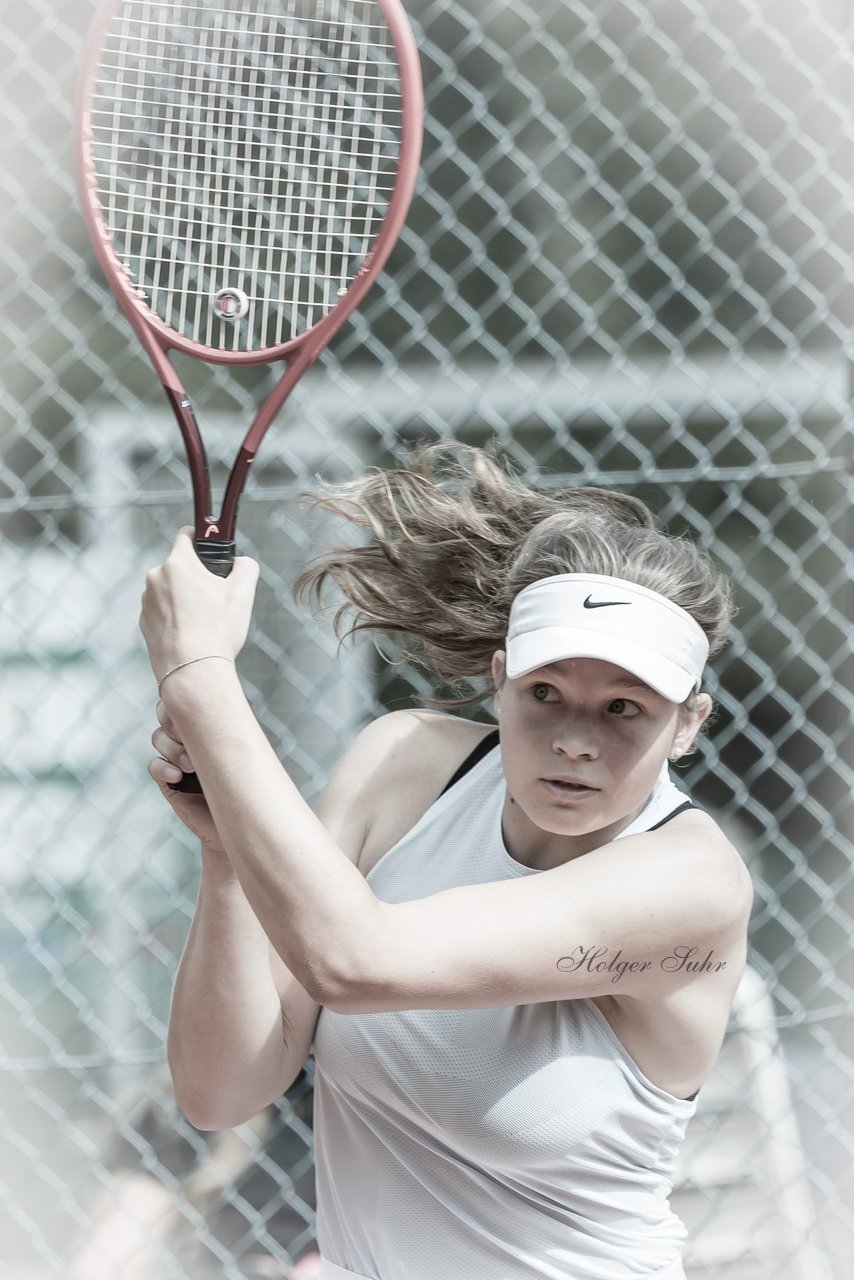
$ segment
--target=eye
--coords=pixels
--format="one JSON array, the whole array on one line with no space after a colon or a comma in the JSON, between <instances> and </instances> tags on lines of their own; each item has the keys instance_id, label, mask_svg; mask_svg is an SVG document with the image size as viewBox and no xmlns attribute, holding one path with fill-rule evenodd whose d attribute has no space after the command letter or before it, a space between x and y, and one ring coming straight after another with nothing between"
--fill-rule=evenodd
<instances>
[{"instance_id":1,"label":"eye","mask_svg":"<svg viewBox=\"0 0 854 1280\"><path fill-rule=\"evenodd\" d=\"M620 708L619 718L634 718L641 713L641 708L635 703L622 698L614 699L610 704L610 708ZM626 715L625 711L631 707L630 715Z\"/></svg>"},{"instance_id":2,"label":"eye","mask_svg":"<svg viewBox=\"0 0 854 1280\"><path fill-rule=\"evenodd\" d=\"M529 691L536 701L540 702L544 700L539 698L535 695L537 690L550 690L552 686L544 682L539 682L530 686Z\"/></svg>"}]
</instances>

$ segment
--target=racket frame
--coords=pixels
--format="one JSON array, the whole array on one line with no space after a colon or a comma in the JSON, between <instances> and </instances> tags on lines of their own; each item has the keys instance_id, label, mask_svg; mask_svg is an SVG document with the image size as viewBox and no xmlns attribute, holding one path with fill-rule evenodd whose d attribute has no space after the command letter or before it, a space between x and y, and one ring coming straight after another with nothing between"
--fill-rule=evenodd
<instances>
[{"instance_id":1,"label":"racket frame","mask_svg":"<svg viewBox=\"0 0 854 1280\"><path fill-rule=\"evenodd\" d=\"M228 351L194 341L168 326L141 298L113 244L98 199L96 168L92 152L93 135L91 108L99 66L99 57L109 25L126 0L107 0L98 11L89 32L76 85L73 140L75 178L84 222L97 260L121 308L147 354L167 396L182 435L193 486L196 549L211 569L225 577L233 557L238 502L262 438L305 371L319 356L375 283L400 235L415 188L421 151L423 108L423 88L416 40L400 0L373 0L387 25L395 51L400 84L401 130L397 172L382 223L358 271L330 311L308 330L282 343L256 351ZM284 361L286 370L259 409L242 442L228 478L219 516L214 515L207 455L192 405L170 357L172 350L208 363L238 366Z\"/></svg>"}]
</instances>

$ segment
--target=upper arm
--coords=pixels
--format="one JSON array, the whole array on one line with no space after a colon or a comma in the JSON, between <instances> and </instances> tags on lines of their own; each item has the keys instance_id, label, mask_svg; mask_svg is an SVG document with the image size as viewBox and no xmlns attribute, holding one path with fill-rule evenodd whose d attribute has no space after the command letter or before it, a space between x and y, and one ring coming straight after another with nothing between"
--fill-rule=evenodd
<instances>
[{"instance_id":1,"label":"upper arm","mask_svg":"<svg viewBox=\"0 0 854 1280\"><path fill-rule=\"evenodd\" d=\"M407 711L396 711L381 716L364 727L339 759L314 807L314 812L344 854L358 867L372 817L372 801L376 793L371 783L409 723ZM288 1088L301 1070L313 1042L321 1004L312 998L270 944L268 949L270 967L282 1009L282 1030L286 1045L287 1082L282 1091Z\"/></svg>"},{"instance_id":2,"label":"upper arm","mask_svg":"<svg viewBox=\"0 0 854 1280\"><path fill-rule=\"evenodd\" d=\"M715 974L735 967L741 952L752 899L746 867L715 823L704 814L685 813L661 829L612 841L560 866L529 877L454 888L413 901L379 904L382 918L375 947L348 995L333 1007L343 1012L376 1012L420 1008L481 1008L616 994L657 1001L690 981L715 982Z\"/></svg>"}]
</instances>

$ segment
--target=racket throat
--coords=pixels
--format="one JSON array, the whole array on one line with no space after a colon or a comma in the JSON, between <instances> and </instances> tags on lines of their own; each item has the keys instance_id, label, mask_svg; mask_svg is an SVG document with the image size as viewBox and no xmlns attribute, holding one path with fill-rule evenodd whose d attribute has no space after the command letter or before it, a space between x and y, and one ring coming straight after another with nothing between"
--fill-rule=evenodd
<instances>
[{"instance_id":1,"label":"racket throat","mask_svg":"<svg viewBox=\"0 0 854 1280\"><path fill-rule=\"evenodd\" d=\"M245 485L249 470L256 456L256 450L249 448L244 444L240 449L234 463L226 486L219 523L221 533L231 538L236 528L238 504Z\"/></svg>"},{"instance_id":2,"label":"racket throat","mask_svg":"<svg viewBox=\"0 0 854 1280\"><path fill-rule=\"evenodd\" d=\"M209 530L211 525L215 523L212 513L212 496L208 460L192 405L182 387L164 386L166 393L181 431L192 482L194 498L194 523L197 539L202 540L218 529Z\"/></svg>"}]
</instances>

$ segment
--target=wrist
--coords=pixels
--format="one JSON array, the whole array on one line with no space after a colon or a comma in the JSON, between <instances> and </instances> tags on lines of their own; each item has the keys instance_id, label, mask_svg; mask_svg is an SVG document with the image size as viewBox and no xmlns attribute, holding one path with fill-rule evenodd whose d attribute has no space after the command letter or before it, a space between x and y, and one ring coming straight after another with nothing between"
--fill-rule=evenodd
<instances>
[{"instance_id":1,"label":"wrist","mask_svg":"<svg viewBox=\"0 0 854 1280\"><path fill-rule=\"evenodd\" d=\"M160 698L173 716L186 708L190 710L213 703L233 682L242 691L234 659L216 661L193 661L172 670L160 680ZM207 657L221 656L212 654Z\"/></svg>"},{"instance_id":2,"label":"wrist","mask_svg":"<svg viewBox=\"0 0 854 1280\"><path fill-rule=\"evenodd\" d=\"M239 883L237 875L226 851L221 844L202 840L200 850L202 871L206 880L222 884Z\"/></svg>"},{"instance_id":3,"label":"wrist","mask_svg":"<svg viewBox=\"0 0 854 1280\"><path fill-rule=\"evenodd\" d=\"M216 660L233 664L234 658L226 654L212 652L193 657L177 663L168 668L158 680L158 694L163 697L163 686L167 679L176 675L187 668L205 662Z\"/></svg>"}]
</instances>

